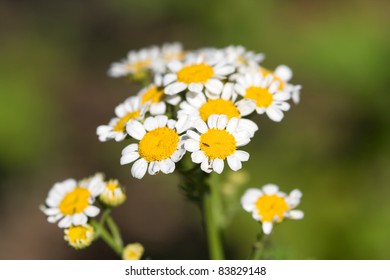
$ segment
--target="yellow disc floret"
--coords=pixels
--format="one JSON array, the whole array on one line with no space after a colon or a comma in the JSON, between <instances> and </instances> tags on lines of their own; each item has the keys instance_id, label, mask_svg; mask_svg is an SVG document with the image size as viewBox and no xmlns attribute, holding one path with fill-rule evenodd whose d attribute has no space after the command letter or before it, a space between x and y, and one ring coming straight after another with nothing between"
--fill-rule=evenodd
<instances>
[{"instance_id":1,"label":"yellow disc floret","mask_svg":"<svg viewBox=\"0 0 390 280\"><path fill-rule=\"evenodd\" d=\"M183 67L177 74L178 78L178 81L181 82L188 84L193 83L204 83L212 77L214 76L214 71L212 67L207 64L203 63L199 64L195 64Z\"/></svg>"},{"instance_id":2,"label":"yellow disc floret","mask_svg":"<svg viewBox=\"0 0 390 280\"><path fill-rule=\"evenodd\" d=\"M232 101L228 100L220 99L221 98L213 100L209 100L199 108L199 113L202 120L207 121L208 117L213 114L223 114L227 116L229 120L233 117L239 117L240 113L237 108Z\"/></svg>"},{"instance_id":3,"label":"yellow disc floret","mask_svg":"<svg viewBox=\"0 0 390 280\"><path fill-rule=\"evenodd\" d=\"M64 240L68 241L69 245L77 249L82 249L89 246L93 240L94 236L94 228L87 224L79 226L74 226L64 230L65 234Z\"/></svg>"},{"instance_id":4,"label":"yellow disc floret","mask_svg":"<svg viewBox=\"0 0 390 280\"><path fill-rule=\"evenodd\" d=\"M140 72L146 69L151 65L152 61L149 59L144 59L127 65L127 69L134 73Z\"/></svg>"},{"instance_id":5,"label":"yellow disc floret","mask_svg":"<svg viewBox=\"0 0 390 280\"><path fill-rule=\"evenodd\" d=\"M59 205L59 208L62 214L67 215L71 215L83 212L85 208L89 205L89 198L91 195L90 191L86 188L76 187L74 190L66 194Z\"/></svg>"},{"instance_id":6,"label":"yellow disc floret","mask_svg":"<svg viewBox=\"0 0 390 280\"><path fill-rule=\"evenodd\" d=\"M251 99L256 101L256 106L259 107L264 107L266 108L272 104L273 100L273 95L269 92L267 88L265 88L252 86L246 89L246 91L245 98Z\"/></svg>"},{"instance_id":7,"label":"yellow disc floret","mask_svg":"<svg viewBox=\"0 0 390 280\"><path fill-rule=\"evenodd\" d=\"M165 96L163 90L161 89L159 89L155 86L151 86L142 96L142 104L144 104L148 102L151 102L151 104L157 103L163 101Z\"/></svg>"},{"instance_id":8,"label":"yellow disc floret","mask_svg":"<svg viewBox=\"0 0 390 280\"><path fill-rule=\"evenodd\" d=\"M144 252L144 247L139 243L133 243L126 245L126 246L123 251L122 255L122 259L125 260L139 260L142 256Z\"/></svg>"},{"instance_id":9,"label":"yellow disc floret","mask_svg":"<svg viewBox=\"0 0 390 280\"><path fill-rule=\"evenodd\" d=\"M120 118L116 124L115 125L113 129L115 131L120 132L124 132L126 127L126 125L129 120L133 120L137 118L140 114L140 112L139 110L135 110L137 111L127 113L124 117Z\"/></svg>"},{"instance_id":10,"label":"yellow disc floret","mask_svg":"<svg viewBox=\"0 0 390 280\"><path fill-rule=\"evenodd\" d=\"M289 208L284 198L274 194L272 195L264 195L259 198L256 203L256 207L258 211L258 213L261 217L261 221L264 222L271 222L276 218L279 222L283 220L285 212L289 210Z\"/></svg>"},{"instance_id":11,"label":"yellow disc floret","mask_svg":"<svg viewBox=\"0 0 390 280\"><path fill-rule=\"evenodd\" d=\"M149 162L164 160L170 158L177 149L179 142L180 138L176 131L172 129L165 127L157 128L151 131L147 132L139 143L139 152L140 156Z\"/></svg>"},{"instance_id":12,"label":"yellow disc floret","mask_svg":"<svg viewBox=\"0 0 390 280\"><path fill-rule=\"evenodd\" d=\"M106 205L111 207L118 206L123 203L126 199L126 195L123 188L122 187L119 183L118 180L110 180L104 184L106 184L105 190L104 188L103 192L100 194L99 198L102 203Z\"/></svg>"},{"instance_id":13,"label":"yellow disc floret","mask_svg":"<svg viewBox=\"0 0 390 280\"><path fill-rule=\"evenodd\" d=\"M236 149L236 141L233 135L225 130L214 129L209 129L209 130L200 136L200 148L205 154L209 158L213 160L217 158L224 160L230 155L234 153Z\"/></svg>"}]
</instances>

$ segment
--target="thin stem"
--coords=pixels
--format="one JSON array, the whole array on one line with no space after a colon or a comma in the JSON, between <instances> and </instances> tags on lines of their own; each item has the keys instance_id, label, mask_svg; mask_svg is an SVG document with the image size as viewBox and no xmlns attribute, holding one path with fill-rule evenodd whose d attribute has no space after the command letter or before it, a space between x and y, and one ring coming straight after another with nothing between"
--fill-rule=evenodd
<instances>
[{"instance_id":1,"label":"thin stem","mask_svg":"<svg viewBox=\"0 0 390 280\"><path fill-rule=\"evenodd\" d=\"M252 251L251 254L250 259L255 260L259 260L263 258L263 251L264 253L266 235L265 235L262 230L257 236L257 238L252 247Z\"/></svg>"},{"instance_id":2,"label":"thin stem","mask_svg":"<svg viewBox=\"0 0 390 280\"><path fill-rule=\"evenodd\" d=\"M104 226L94 220L91 220L90 222L92 226L96 229L97 235L101 237L106 244L116 253L120 256L121 256L122 252L122 248L120 248L110 234L104 227Z\"/></svg>"},{"instance_id":3,"label":"thin stem","mask_svg":"<svg viewBox=\"0 0 390 280\"><path fill-rule=\"evenodd\" d=\"M111 233L114 240L121 252L122 252L123 248L123 243L120 231L118 227L115 222L111 216L108 216L106 221L109 229L110 229Z\"/></svg>"}]
</instances>

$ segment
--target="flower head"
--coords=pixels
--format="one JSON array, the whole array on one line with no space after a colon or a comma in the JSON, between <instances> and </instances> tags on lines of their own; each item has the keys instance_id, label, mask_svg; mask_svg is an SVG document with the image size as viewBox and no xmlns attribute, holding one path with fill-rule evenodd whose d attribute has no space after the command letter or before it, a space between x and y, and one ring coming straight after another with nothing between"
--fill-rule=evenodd
<instances>
[{"instance_id":1,"label":"flower head","mask_svg":"<svg viewBox=\"0 0 390 280\"><path fill-rule=\"evenodd\" d=\"M127 126L127 131L130 136L139 141L138 144L134 143L127 146L122 152L122 156L120 161L122 165L136 161L132 166L131 173L133 177L140 179L145 175L147 170L150 175L155 175L160 171L166 174L172 173L175 168L175 163L181 159L185 152L182 136L179 135L186 130L187 121L186 118L182 118L177 121L170 120L165 116L147 117L142 125L139 121L130 121Z\"/></svg>"},{"instance_id":2,"label":"flower head","mask_svg":"<svg viewBox=\"0 0 390 280\"><path fill-rule=\"evenodd\" d=\"M128 98L122 103L117 106L115 110L116 117L111 120L108 125L100 125L96 131L100 141L104 142L109 140L114 139L119 142L125 139L127 135L126 130L126 125L128 121L133 120L139 120L143 119L146 107L142 105L144 105L140 97L136 96L133 96Z\"/></svg>"},{"instance_id":3,"label":"flower head","mask_svg":"<svg viewBox=\"0 0 390 280\"><path fill-rule=\"evenodd\" d=\"M74 247L76 249L83 249L89 246L92 242L94 238L94 228L92 227L88 224L84 224L84 225L75 226L71 226L71 227L64 230L64 235L65 233L64 239L68 242L70 246Z\"/></svg>"},{"instance_id":4,"label":"flower head","mask_svg":"<svg viewBox=\"0 0 390 280\"><path fill-rule=\"evenodd\" d=\"M58 226L61 228L67 228L73 225L85 225L88 221L88 217L94 217L98 215L101 209L93 205L95 198L104 190L104 183L101 174L98 174L90 178L78 182L73 179L68 179L62 182L56 183L49 192L48 196L45 201L47 206L41 206L41 210L48 216L48 222L55 223L59 221Z\"/></svg>"},{"instance_id":5,"label":"flower head","mask_svg":"<svg viewBox=\"0 0 390 280\"><path fill-rule=\"evenodd\" d=\"M126 199L126 195L123 187L119 184L118 180L114 180L112 179L106 182L105 183L105 187L101 194L99 196L99 200L104 204L111 207L118 206L122 204Z\"/></svg>"},{"instance_id":6,"label":"flower head","mask_svg":"<svg viewBox=\"0 0 390 280\"><path fill-rule=\"evenodd\" d=\"M126 245L123 251L122 255L122 259L125 260L140 260L144 252L144 247L139 243L132 243L127 245Z\"/></svg>"},{"instance_id":7,"label":"flower head","mask_svg":"<svg viewBox=\"0 0 390 280\"><path fill-rule=\"evenodd\" d=\"M191 153L192 162L201 164L201 169L208 173L214 171L217 173L221 173L224 168L224 160L226 159L229 166L232 170L236 171L242 168L241 162L249 160L249 153L236 149L250 142L250 133L243 127L239 124L239 119L234 117L229 120L226 115L212 115L208 118L207 123L200 119L194 122L195 127L198 132L188 129L187 134L189 138L185 142L185 149Z\"/></svg>"},{"instance_id":8,"label":"flower head","mask_svg":"<svg viewBox=\"0 0 390 280\"><path fill-rule=\"evenodd\" d=\"M252 213L252 217L257 221L261 221L263 232L267 235L271 233L273 227L273 223L278 222L282 222L284 218L297 219L302 219L304 215L301 210L291 210L299 204L302 193L296 189L291 192L288 196L284 193L279 191L278 185L268 184L263 186L261 190L253 188L247 190L241 198L241 204L245 211Z\"/></svg>"}]
</instances>

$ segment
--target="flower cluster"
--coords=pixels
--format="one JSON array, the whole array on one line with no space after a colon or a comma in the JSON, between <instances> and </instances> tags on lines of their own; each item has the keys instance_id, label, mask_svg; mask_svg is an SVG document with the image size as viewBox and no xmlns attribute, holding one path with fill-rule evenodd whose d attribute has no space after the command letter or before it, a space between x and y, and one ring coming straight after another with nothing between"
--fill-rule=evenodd
<instances>
[{"instance_id":1,"label":"flower cluster","mask_svg":"<svg viewBox=\"0 0 390 280\"><path fill-rule=\"evenodd\" d=\"M104 181L104 176L99 173L91 177L78 181L72 179L68 179L64 181L56 183L49 192L44 205L41 205L41 210L48 216L47 220L51 223L58 223L59 227L64 229L65 239L71 246L77 249L81 249L90 245L94 238L95 234L95 228L90 225L90 219L96 217L100 212L100 208L94 204L99 201L102 207L111 207L120 205L125 201L126 197L123 189L120 185L117 180Z\"/></svg>"},{"instance_id":2,"label":"flower cluster","mask_svg":"<svg viewBox=\"0 0 390 280\"><path fill-rule=\"evenodd\" d=\"M131 169L132 176L141 179L147 173L153 175L161 172L165 174L173 173L177 164L186 152L190 152L193 163L198 164L203 171L220 173L224 170L225 160L230 169L236 171L242 168L242 162L249 160L249 153L240 149L250 142L258 128L257 124L250 119L257 114L266 114L272 121L279 122L284 118L284 112L290 109L289 101L299 102L300 86L291 84L292 72L290 68L284 65L277 66L273 72L261 65L265 55L249 51L241 46L230 46L222 49L206 48L195 50L186 50L177 42L160 47L154 46L136 51L129 52L127 58L112 64L108 72L111 77L127 76L137 81L151 81L136 94L129 97L115 108L115 115L107 125L102 125L97 128L97 134L100 141L114 140L119 141L130 139L131 143L123 149L120 161L122 165L134 162Z\"/></svg>"}]
</instances>

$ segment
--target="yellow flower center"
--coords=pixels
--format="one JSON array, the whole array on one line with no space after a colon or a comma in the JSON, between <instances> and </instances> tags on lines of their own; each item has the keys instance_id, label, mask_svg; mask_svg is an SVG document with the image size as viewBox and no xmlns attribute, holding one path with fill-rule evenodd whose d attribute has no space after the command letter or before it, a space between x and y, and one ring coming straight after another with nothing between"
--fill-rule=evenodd
<instances>
[{"instance_id":1,"label":"yellow flower center","mask_svg":"<svg viewBox=\"0 0 390 280\"><path fill-rule=\"evenodd\" d=\"M83 212L85 208L89 205L89 198L91 195L90 191L86 188L76 187L74 190L66 194L64 198L62 200L59 206L60 211L65 215L71 215Z\"/></svg>"},{"instance_id":2,"label":"yellow flower center","mask_svg":"<svg viewBox=\"0 0 390 280\"><path fill-rule=\"evenodd\" d=\"M117 188L119 187L119 183L118 180L109 180L106 184L107 189L111 191L113 191Z\"/></svg>"},{"instance_id":3,"label":"yellow flower center","mask_svg":"<svg viewBox=\"0 0 390 280\"><path fill-rule=\"evenodd\" d=\"M116 124L115 125L113 129L114 131L119 132L124 132L126 127L127 122L130 120L136 119L140 114L140 112L139 110L135 110L137 111L127 113L124 117L120 118Z\"/></svg>"},{"instance_id":4,"label":"yellow flower center","mask_svg":"<svg viewBox=\"0 0 390 280\"><path fill-rule=\"evenodd\" d=\"M195 64L183 67L177 74L178 78L178 81L181 82L188 84L193 83L204 83L208 80L214 75L214 71L212 67L204 63L200 63L202 64Z\"/></svg>"},{"instance_id":5,"label":"yellow flower center","mask_svg":"<svg viewBox=\"0 0 390 280\"><path fill-rule=\"evenodd\" d=\"M272 195L264 195L259 198L256 203L256 207L258 211L258 213L261 217L261 221L264 222L272 222L275 217L277 218L279 222L283 220L284 216L284 214L289 208L284 198L281 197L274 194Z\"/></svg>"},{"instance_id":6,"label":"yellow flower center","mask_svg":"<svg viewBox=\"0 0 390 280\"><path fill-rule=\"evenodd\" d=\"M283 90L284 86L284 81L272 71L264 68L261 68L260 71L262 73L263 77L265 77L270 74L273 76L273 79L279 81L279 86L278 90Z\"/></svg>"},{"instance_id":7,"label":"yellow flower center","mask_svg":"<svg viewBox=\"0 0 390 280\"><path fill-rule=\"evenodd\" d=\"M159 90L156 86L152 86L150 89L145 92L142 96L142 104L144 104L150 101L152 104L155 103L162 102L160 101L164 100L165 95L162 89Z\"/></svg>"},{"instance_id":8,"label":"yellow flower center","mask_svg":"<svg viewBox=\"0 0 390 280\"><path fill-rule=\"evenodd\" d=\"M236 149L236 141L233 135L225 130L213 129L208 129L208 131L200 136L200 148L205 154L208 158L213 159L218 158L224 160L230 155L234 153Z\"/></svg>"},{"instance_id":9,"label":"yellow flower center","mask_svg":"<svg viewBox=\"0 0 390 280\"><path fill-rule=\"evenodd\" d=\"M265 88L252 86L246 89L245 99L246 98L248 98L256 101L256 106L259 107L267 107L271 105L273 100L273 95L269 92L267 88Z\"/></svg>"},{"instance_id":10,"label":"yellow flower center","mask_svg":"<svg viewBox=\"0 0 390 280\"><path fill-rule=\"evenodd\" d=\"M65 230L65 238L69 243L72 246L78 249L80 249L86 247L92 242L93 238L94 230L91 226L87 225L84 225L80 226L75 226L68 228L70 229Z\"/></svg>"},{"instance_id":11,"label":"yellow flower center","mask_svg":"<svg viewBox=\"0 0 390 280\"><path fill-rule=\"evenodd\" d=\"M142 256L144 252L144 247L139 243L131 243L133 244L128 244L124 249L122 254L122 258L125 260L139 260Z\"/></svg>"},{"instance_id":12,"label":"yellow flower center","mask_svg":"<svg viewBox=\"0 0 390 280\"><path fill-rule=\"evenodd\" d=\"M216 99L214 100L209 100L204 104L201 106L199 110L200 116L204 121L207 121L208 117L213 114L222 114L227 115L229 120L233 117L239 117L240 115L239 111L238 110L232 101L228 100L220 99Z\"/></svg>"},{"instance_id":13,"label":"yellow flower center","mask_svg":"<svg viewBox=\"0 0 390 280\"><path fill-rule=\"evenodd\" d=\"M149 59L143 59L145 60L140 60L134 63L130 64L127 65L127 68L134 73L140 72L141 71L149 67L152 61Z\"/></svg>"},{"instance_id":14,"label":"yellow flower center","mask_svg":"<svg viewBox=\"0 0 390 280\"><path fill-rule=\"evenodd\" d=\"M179 141L179 135L172 129L165 127L157 128L151 131L147 132L139 143L139 152L140 156L149 162L163 160L169 158L177 149Z\"/></svg>"}]
</instances>

